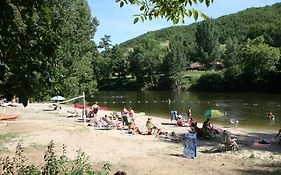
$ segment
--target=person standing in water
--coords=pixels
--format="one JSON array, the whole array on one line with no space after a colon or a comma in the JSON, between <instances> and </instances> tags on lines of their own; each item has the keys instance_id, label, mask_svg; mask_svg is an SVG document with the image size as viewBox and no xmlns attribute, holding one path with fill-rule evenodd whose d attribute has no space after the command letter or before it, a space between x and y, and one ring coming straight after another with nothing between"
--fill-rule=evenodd
<instances>
[{"instance_id":1,"label":"person standing in water","mask_svg":"<svg viewBox=\"0 0 281 175\"><path fill-rule=\"evenodd\" d=\"M189 119L192 115L191 113L192 111L190 107L189 107L187 111L187 116Z\"/></svg>"},{"instance_id":2,"label":"person standing in water","mask_svg":"<svg viewBox=\"0 0 281 175\"><path fill-rule=\"evenodd\" d=\"M267 118L271 120L274 120L275 117L271 111L268 111L267 114Z\"/></svg>"}]
</instances>

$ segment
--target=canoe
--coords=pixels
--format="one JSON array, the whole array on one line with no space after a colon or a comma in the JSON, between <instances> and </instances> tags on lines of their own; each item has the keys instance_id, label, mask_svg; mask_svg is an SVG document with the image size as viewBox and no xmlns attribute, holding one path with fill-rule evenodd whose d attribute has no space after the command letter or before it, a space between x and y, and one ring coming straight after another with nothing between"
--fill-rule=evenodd
<instances>
[{"instance_id":1,"label":"canoe","mask_svg":"<svg viewBox=\"0 0 281 175\"><path fill-rule=\"evenodd\" d=\"M17 119L17 116L15 115L0 115L0 120L13 120Z\"/></svg>"}]
</instances>

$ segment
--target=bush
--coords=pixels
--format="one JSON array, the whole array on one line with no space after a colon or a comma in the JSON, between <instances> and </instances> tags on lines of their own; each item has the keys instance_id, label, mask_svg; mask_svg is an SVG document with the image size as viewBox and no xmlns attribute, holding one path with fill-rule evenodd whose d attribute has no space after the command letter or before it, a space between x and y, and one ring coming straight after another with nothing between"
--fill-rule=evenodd
<instances>
[{"instance_id":1,"label":"bush","mask_svg":"<svg viewBox=\"0 0 281 175\"><path fill-rule=\"evenodd\" d=\"M11 175L15 174L22 175L59 175L64 174L64 175L68 174L73 175L109 175L110 169L110 165L106 162L101 170L94 170L88 161L88 157L83 151L79 150L77 152L77 156L74 161L66 157L66 147L67 146L63 145L63 150L61 156L56 155L54 151L54 144L52 140L48 146L47 151L44 156L44 164L41 168L34 165L26 165L26 160L27 160L23 154L23 150L22 146L18 143L16 150L15 157L12 158L8 157L0 159L0 170L3 175Z\"/></svg>"},{"instance_id":2,"label":"bush","mask_svg":"<svg viewBox=\"0 0 281 175\"><path fill-rule=\"evenodd\" d=\"M225 89L225 82L222 75L220 74L204 74L206 75L202 75L197 82L197 84L195 84L190 88L203 91L221 91Z\"/></svg>"}]
</instances>

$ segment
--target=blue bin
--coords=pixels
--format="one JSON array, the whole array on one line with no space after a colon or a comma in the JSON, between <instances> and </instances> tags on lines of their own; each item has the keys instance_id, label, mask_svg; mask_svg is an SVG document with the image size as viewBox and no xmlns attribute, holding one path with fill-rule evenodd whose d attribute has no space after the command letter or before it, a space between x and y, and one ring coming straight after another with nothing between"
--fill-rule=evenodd
<instances>
[{"instance_id":1,"label":"blue bin","mask_svg":"<svg viewBox=\"0 0 281 175\"><path fill-rule=\"evenodd\" d=\"M193 159L197 156L196 153L197 140L196 133L194 132L190 132L185 135L184 147L183 152L183 157L185 158L189 158Z\"/></svg>"}]
</instances>

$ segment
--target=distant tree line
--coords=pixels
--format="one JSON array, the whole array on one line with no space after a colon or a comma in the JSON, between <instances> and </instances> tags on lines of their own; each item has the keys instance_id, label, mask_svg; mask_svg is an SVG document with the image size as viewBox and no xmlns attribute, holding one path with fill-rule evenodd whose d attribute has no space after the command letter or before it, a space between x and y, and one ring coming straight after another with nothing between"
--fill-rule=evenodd
<instances>
[{"instance_id":1,"label":"distant tree line","mask_svg":"<svg viewBox=\"0 0 281 175\"><path fill-rule=\"evenodd\" d=\"M223 73L216 73L203 76L196 82L192 84L191 89L205 91L276 91L280 92L281 83L279 83L281 78L280 44L281 32L279 28L281 21L280 14L281 6L281 2L270 6L259 8L251 8L233 15L229 15L216 19L208 19L202 22L192 24L188 26L180 26L172 27L149 33L128 41L119 45L123 48L129 48L133 50L141 45L145 41L157 40L159 46L167 50L161 53L164 57L163 65L158 67L164 68L157 73L163 81L158 84L160 89L166 88L171 89L185 89L185 82L183 73L191 62L199 62L205 65L205 70L211 70L218 63L224 66ZM153 52L156 56L161 54Z\"/></svg>"}]
</instances>

